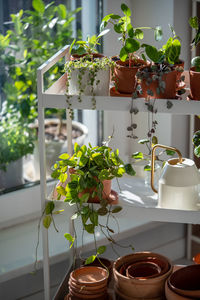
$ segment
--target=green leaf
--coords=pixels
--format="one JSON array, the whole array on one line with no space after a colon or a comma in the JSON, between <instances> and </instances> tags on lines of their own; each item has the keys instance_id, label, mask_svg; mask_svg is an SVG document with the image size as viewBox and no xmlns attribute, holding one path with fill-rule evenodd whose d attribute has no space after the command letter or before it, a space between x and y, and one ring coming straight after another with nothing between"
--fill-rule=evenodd
<instances>
[{"instance_id":1,"label":"green leaf","mask_svg":"<svg viewBox=\"0 0 200 300\"><path fill-rule=\"evenodd\" d=\"M34 10L42 14L43 14L45 10L45 6L43 1L41 0L34 0L32 1L32 5L34 9Z\"/></svg>"},{"instance_id":2,"label":"green leaf","mask_svg":"<svg viewBox=\"0 0 200 300\"><path fill-rule=\"evenodd\" d=\"M152 143L155 144L153 145L158 144L158 140L156 136L153 136L152 139Z\"/></svg>"},{"instance_id":3,"label":"green leaf","mask_svg":"<svg viewBox=\"0 0 200 300\"><path fill-rule=\"evenodd\" d=\"M97 213L101 216L103 216L107 214L108 213L108 209L106 207L102 207L98 209Z\"/></svg>"},{"instance_id":4,"label":"green leaf","mask_svg":"<svg viewBox=\"0 0 200 300\"><path fill-rule=\"evenodd\" d=\"M151 171L151 166L150 165L146 165L144 168L145 171Z\"/></svg>"},{"instance_id":5,"label":"green leaf","mask_svg":"<svg viewBox=\"0 0 200 300\"><path fill-rule=\"evenodd\" d=\"M154 31L154 37L156 41L158 41L162 40L163 35L162 28L159 26L157 26Z\"/></svg>"},{"instance_id":6,"label":"green leaf","mask_svg":"<svg viewBox=\"0 0 200 300\"><path fill-rule=\"evenodd\" d=\"M139 29L136 29L134 33L134 36L138 39L143 39L144 35L143 31Z\"/></svg>"},{"instance_id":7,"label":"green leaf","mask_svg":"<svg viewBox=\"0 0 200 300\"><path fill-rule=\"evenodd\" d=\"M63 160L65 160L69 158L70 157L69 154L65 153L62 154L58 157Z\"/></svg>"},{"instance_id":8,"label":"green leaf","mask_svg":"<svg viewBox=\"0 0 200 300\"><path fill-rule=\"evenodd\" d=\"M92 211L90 214L90 217L89 215L91 223L95 226L98 226L98 213L96 211Z\"/></svg>"},{"instance_id":9,"label":"green leaf","mask_svg":"<svg viewBox=\"0 0 200 300\"><path fill-rule=\"evenodd\" d=\"M80 199L81 203L87 203L90 196L90 194L88 193L84 193L81 197Z\"/></svg>"},{"instance_id":10,"label":"green leaf","mask_svg":"<svg viewBox=\"0 0 200 300\"><path fill-rule=\"evenodd\" d=\"M94 224L85 224L84 227L87 232L91 234L95 233L94 232L94 226L95 228Z\"/></svg>"},{"instance_id":11,"label":"green leaf","mask_svg":"<svg viewBox=\"0 0 200 300\"><path fill-rule=\"evenodd\" d=\"M65 196L66 194L65 188L61 186L57 186L56 189L58 193L59 194Z\"/></svg>"},{"instance_id":12,"label":"green leaf","mask_svg":"<svg viewBox=\"0 0 200 300\"><path fill-rule=\"evenodd\" d=\"M59 180L61 183L65 183L65 181L66 181L68 176L67 173L63 173L65 174L61 173L59 176Z\"/></svg>"},{"instance_id":13,"label":"green leaf","mask_svg":"<svg viewBox=\"0 0 200 300\"><path fill-rule=\"evenodd\" d=\"M99 38L103 36L109 32L110 30L111 29L106 29L102 31L101 31L99 35L96 37Z\"/></svg>"},{"instance_id":14,"label":"green leaf","mask_svg":"<svg viewBox=\"0 0 200 300\"><path fill-rule=\"evenodd\" d=\"M137 142L140 144L144 144L149 142L149 139L142 139Z\"/></svg>"},{"instance_id":15,"label":"green leaf","mask_svg":"<svg viewBox=\"0 0 200 300\"><path fill-rule=\"evenodd\" d=\"M171 150L167 150L169 149L165 150L166 154L170 156L173 156L175 153L175 151Z\"/></svg>"},{"instance_id":16,"label":"green leaf","mask_svg":"<svg viewBox=\"0 0 200 300\"><path fill-rule=\"evenodd\" d=\"M136 40L131 38L127 38L125 44L125 48L128 53L132 53L136 51L140 48L140 43Z\"/></svg>"},{"instance_id":17,"label":"green leaf","mask_svg":"<svg viewBox=\"0 0 200 300\"><path fill-rule=\"evenodd\" d=\"M66 6L62 4L60 4L60 6L59 4L57 8L59 16L63 19L66 19L67 15Z\"/></svg>"},{"instance_id":18,"label":"green leaf","mask_svg":"<svg viewBox=\"0 0 200 300\"><path fill-rule=\"evenodd\" d=\"M121 61L126 61L128 57L128 53L125 47L123 47L120 52L120 55L119 56Z\"/></svg>"},{"instance_id":19,"label":"green leaf","mask_svg":"<svg viewBox=\"0 0 200 300\"><path fill-rule=\"evenodd\" d=\"M123 24L124 24L122 21L121 23L115 24L114 27L115 32L120 33L124 32L123 31Z\"/></svg>"},{"instance_id":20,"label":"green leaf","mask_svg":"<svg viewBox=\"0 0 200 300\"><path fill-rule=\"evenodd\" d=\"M112 213L117 213L121 211L122 209L122 207L120 206L115 206L115 207L112 211Z\"/></svg>"},{"instance_id":21,"label":"green leaf","mask_svg":"<svg viewBox=\"0 0 200 300\"><path fill-rule=\"evenodd\" d=\"M196 146L198 147L195 147L194 152L194 153L199 159L200 155L200 146Z\"/></svg>"},{"instance_id":22,"label":"green leaf","mask_svg":"<svg viewBox=\"0 0 200 300\"><path fill-rule=\"evenodd\" d=\"M66 233L65 232L64 236L69 242L70 244L71 242L70 247L71 248L72 247L75 240L75 238L70 235L72 234Z\"/></svg>"},{"instance_id":23,"label":"green leaf","mask_svg":"<svg viewBox=\"0 0 200 300\"><path fill-rule=\"evenodd\" d=\"M126 4L123 3L121 6L121 9L126 16L130 17L131 15L131 11Z\"/></svg>"},{"instance_id":24,"label":"green leaf","mask_svg":"<svg viewBox=\"0 0 200 300\"><path fill-rule=\"evenodd\" d=\"M130 38L133 38L134 36L134 31L132 25L129 23L127 26L127 31Z\"/></svg>"},{"instance_id":25,"label":"green leaf","mask_svg":"<svg viewBox=\"0 0 200 300\"><path fill-rule=\"evenodd\" d=\"M134 176L136 173L131 164L126 164L125 167L126 173L129 175Z\"/></svg>"},{"instance_id":26,"label":"green leaf","mask_svg":"<svg viewBox=\"0 0 200 300\"><path fill-rule=\"evenodd\" d=\"M139 160L145 159L144 158L143 153L141 152L136 152L132 154L132 158Z\"/></svg>"},{"instance_id":27,"label":"green leaf","mask_svg":"<svg viewBox=\"0 0 200 300\"><path fill-rule=\"evenodd\" d=\"M96 258L96 255L93 255L89 257L85 260L85 265L87 265L93 263Z\"/></svg>"},{"instance_id":28,"label":"green leaf","mask_svg":"<svg viewBox=\"0 0 200 300\"><path fill-rule=\"evenodd\" d=\"M55 205L53 201L50 202L49 201L46 205L45 210L46 215L51 214L53 210L55 207Z\"/></svg>"},{"instance_id":29,"label":"green leaf","mask_svg":"<svg viewBox=\"0 0 200 300\"><path fill-rule=\"evenodd\" d=\"M106 246L100 246L97 250L97 254L100 255L102 255L106 250Z\"/></svg>"},{"instance_id":30,"label":"green leaf","mask_svg":"<svg viewBox=\"0 0 200 300\"><path fill-rule=\"evenodd\" d=\"M161 55L160 51L157 50L156 47L147 45L145 48L146 53L147 55L153 62L158 63L161 57Z\"/></svg>"},{"instance_id":31,"label":"green leaf","mask_svg":"<svg viewBox=\"0 0 200 300\"><path fill-rule=\"evenodd\" d=\"M111 14L110 17L110 18L114 20L119 19L122 17L120 16L115 14Z\"/></svg>"},{"instance_id":32,"label":"green leaf","mask_svg":"<svg viewBox=\"0 0 200 300\"><path fill-rule=\"evenodd\" d=\"M192 17L190 17L189 22L190 26L193 28L197 29L198 31L199 26L198 21L198 17L196 16Z\"/></svg>"},{"instance_id":33,"label":"green leaf","mask_svg":"<svg viewBox=\"0 0 200 300\"><path fill-rule=\"evenodd\" d=\"M49 215L48 215L44 217L43 220L43 226L48 229L52 221L52 217Z\"/></svg>"}]
</instances>

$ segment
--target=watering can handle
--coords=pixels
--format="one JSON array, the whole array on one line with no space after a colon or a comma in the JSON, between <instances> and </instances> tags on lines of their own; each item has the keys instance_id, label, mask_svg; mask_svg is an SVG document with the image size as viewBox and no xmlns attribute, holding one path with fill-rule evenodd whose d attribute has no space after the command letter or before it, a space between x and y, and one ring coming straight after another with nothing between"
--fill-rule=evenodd
<instances>
[{"instance_id":1,"label":"watering can handle","mask_svg":"<svg viewBox=\"0 0 200 300\"><path fill-rule=\"evenodd\" d=\"M154 184L154 179L155 163L155 151L157 148L161 148L167 150L171 150L177 152L177 153L179 157L179 163L182 163L182 155L180 151L176 148L163 145L159 144L155 144L157 145L154 145L152 149L151 162L151 186L152 190L156 193L157 193L159 192L155 189Z\"/></svg>"}]
</instances>

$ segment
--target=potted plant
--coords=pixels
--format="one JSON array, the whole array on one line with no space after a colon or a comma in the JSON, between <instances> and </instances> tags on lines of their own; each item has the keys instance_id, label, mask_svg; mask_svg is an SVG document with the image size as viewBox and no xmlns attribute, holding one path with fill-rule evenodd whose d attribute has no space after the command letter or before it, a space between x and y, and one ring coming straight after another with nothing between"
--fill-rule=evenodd
<instances>
[{"instance_id":1,"label":"potted plant","mask_svg":"<svg viewBox=\"0 0 200 300\"><path fill-rule=\"evenodd\" d=\"M147 44L143 44L142 47L144 47L146 54L151 61L151 64L139 69L136 75L139 83L137 87L140 97L148 98L167 99L175 99L177 95L177 85L177 81L181 81L184 80L184 76L179 79L177 77L177 73L176 64L179 60L180 48L180 41L176 38L169 38L166 44L159 50L155 47ZM185 89L180 89L179 94L185 93Z\"/></svg>"},{"instance_id":2,"label":"potted plant","mask_svg":"<svg viewBox=\"0 0 200 300\"><path fill-rule=\"evenodd\" d=\"M34 146L33 142L34 140L34 132L30 129L25 121L20 119L20 113L13 110L5 115L2 113L0 117L0 138L1 144L0 159L0 189L4 189L14 187L20 185L24 183L23 175L23 171L22 158L28 154L33 152Z\"/></svg>"},{"instance_id":3,"label":"potted plant","mask_svg":"<svg viewBox=\"0 0 200 300\"><path fill-rule=\"evenodd\" d=\"M122 47L120 51L119 58L116 62L116 66L114 70L114 75L115 87L119 93L124 93L129 94L134 92L136 83L135 76L139 67L148 64L143 59L139 58L136 53L140 48L140 42L137 40L142 40L144 35L142 29L153 29L155 33L155 39L159 41L162 37L162 31L160 27L153 28L149 27L142 27L134 28L131 23L131 11L126 4L122 3L121 8L124 15L120 16L115 14L110 14L105 16L102 20L101 29L103 29L110 23L113 25L114 31L120 35L119 39L122 43Z\"/></svg>"},{"instance_id":4,"label":"potted plant","mask_svg":"<svg viewBox=\"0 0 200 300\"><path fill-rule=\"evenodd\" d=\"M87 41L76 41L74 40L70 47L71 59L65 63L65 71L68 77L66 85L66 94L68 106L68 109L70 109L71 117L73 117L73 112L70 107L71 107L70 99L72 95L77 95L80 102L82 101L82 95L91 95L92 108L95 109L96 107L96 101L95 96L109 96L110 70L113 69L114 62L109 58L101 54L97 53L96 47L99 43L99 39L110 30L103 30L98 36L94 35L91 37L88 36Z\"/></svg>"},{"instance_id":5,"label":"potted plant","mask_svg":"<svg viewBox=\"0 0 200 300\"><path fill-rule=\"evenodd\" d=\"M61 198L70 206L74 205L76 208L76 213L70 218L75 219L80 219L82 223L82 229L88 233L93 235L95 244L96 253L84 261L86 264L93 262L97 256L103 254L106 249L105 245L97 249L96 236L96 229L98 228L105 236L111 244L115 243L112 234L115 231L109 227L109 219L113 216L115 219L115 214L121 210L122 206L112 206L113 201L115 203L118 197L116 192L111 190L111 179L122 177L125 172L130 175L134 175L135 173L130 164L125 165L120 158L118 149L113 151L109 147L104 145L95 147L83 145L81 148L78 144L75 144L74 149L74 153L71 157L66 153L62 154L59 161L56 161L53 167L52 177L59 180L56 190L57 200ZM52 220L52 214L55 206L53 201L50 201L47 205L45 211L45 216L43 220L43 224L47 229L50 225ZM75 237L67 233L64 237L72 244L74 243ZM100 216L107 216L107 222L104 224L100 218ZM69 169L69 180L67 180L68 176L67 172ZM93 205L98 202L98 206ZM108 190L104 190L105 186Z\"/></svg>"},{"instance_id":6,"label":"potted plant","mask_svg":"<svg viewBox=\"0 0 200 300\"><path fill-rule=\"evenodd\" d=\"M200 76L200 56L196 56L191 60L191 64L192 66L189 71L190 79L190 89L191 93L190 98L193 100L200 100L200 92L199 88ZM192 42L192 46L196 46L195 47L200 43L200 24L199 20L196 16L190 18L189 21L190 26L196 30L195 36Z\"/></svg>"}]
</instances>

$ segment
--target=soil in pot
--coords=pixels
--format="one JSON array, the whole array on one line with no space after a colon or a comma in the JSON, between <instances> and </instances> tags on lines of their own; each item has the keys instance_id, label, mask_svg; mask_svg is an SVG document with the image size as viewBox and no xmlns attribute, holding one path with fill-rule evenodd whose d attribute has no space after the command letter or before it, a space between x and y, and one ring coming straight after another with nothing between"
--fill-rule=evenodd
<instances>
[{"instance_id":1,"label":"soil in pot","mask_svg":"<svg viewBox=\"0 0 200 300\"><path fill-rule=\"evenodd\" d=\"M200 72L196 72L195 69L195 67L191 67L193 68L190 68L189 72L190 78L190 88L191 94L190 96L192 100L200 100L200 90L199 86L200 82Z\"/></svg>"},{"instance_id":2,"label":"soil in pot","mask_svg":"<svg viewBox=\"0 0 200 300\"><path fill-rule=\"evenodd\" d=\"M139 97L145 98L149 97L155 99L175 99L176 97L177 83L177 71L172 69L172 70L162 75L162 90L159 88L159 82L157 78L158 73L153 71L151 67L140 68L139 72L141 72L142 76L139 74L138 78L142 81L141 82L140 84L142 89L142 92ZM149 91L151 91L152 95L149 95ZM144 77L147 76L146 78Z\"/></svg>"},{"instance_id":3,"label":"soil in pot","mask_svg":"<svg viewBox=\"0 0 200 300\"><path fill-rule=\"evenodd\" d=\"M116 90L120 93L130 94L134 92L136 87L136 74L138 70L141 66L147 65L147 64L144 60L140 59L136 58L138 59L122 62L121 60L117 61L116 62L116 66L114 69L114 78Z\"/></svg>"}]
</instances>

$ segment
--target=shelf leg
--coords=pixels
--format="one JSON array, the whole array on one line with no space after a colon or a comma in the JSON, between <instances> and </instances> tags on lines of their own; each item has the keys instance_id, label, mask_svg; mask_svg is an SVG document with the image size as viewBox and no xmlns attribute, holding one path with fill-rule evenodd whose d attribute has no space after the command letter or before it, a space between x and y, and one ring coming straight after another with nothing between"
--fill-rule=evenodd
<instances>
[{"instance_id":1,"label":"shelf leg","mask_svg":"<svg viewBox=\"0 0 200 300\"><path fill-rule=\"evenodd\" d=\"M189 260L191 260L191 251L192 235L192 224L187 224L187 235L186 248L187 246L186 251L186 258Z\"/></svg>"}]
</instances>

